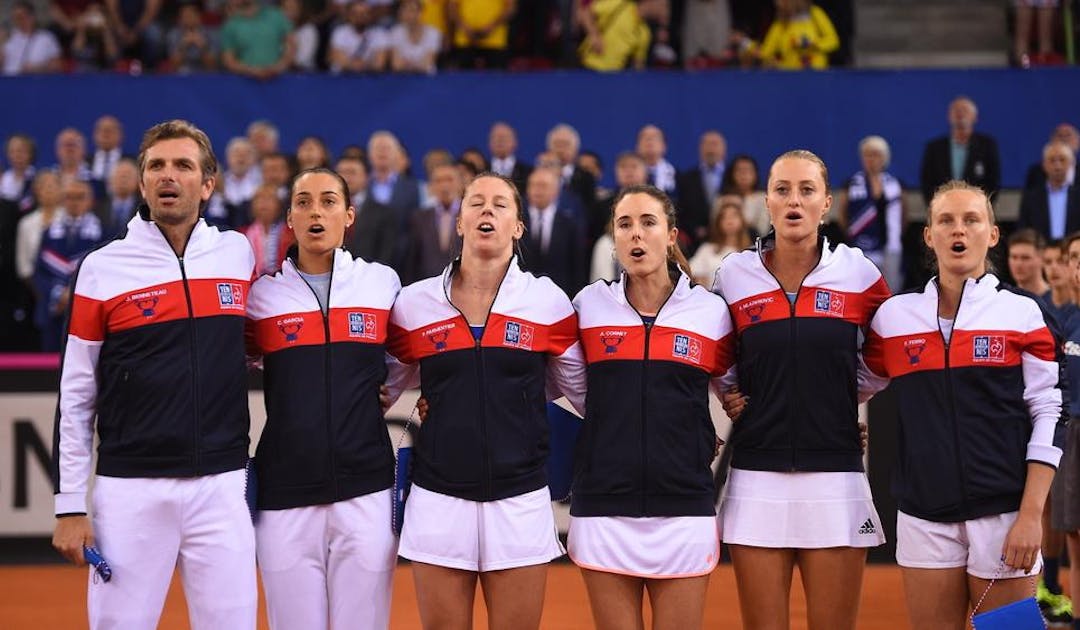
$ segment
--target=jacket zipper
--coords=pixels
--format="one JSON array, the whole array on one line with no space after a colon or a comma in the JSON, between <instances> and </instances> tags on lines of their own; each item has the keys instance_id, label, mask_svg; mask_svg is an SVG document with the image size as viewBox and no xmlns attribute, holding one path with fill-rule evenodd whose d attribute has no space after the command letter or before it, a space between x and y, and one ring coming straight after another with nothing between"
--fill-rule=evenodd
<instances>
[{"instance_id":1,"label":"jacket zipper","mask_svg":"<svg viewBox=\"0 0 1080 630\"><path fill-rule=\"evenodd\" d=\"M184 263L184 259L182 255L177 256L188 312L190 350L192 373L192 397L194 408L194 420L193 424L194 434L194 463L197 474L201 474L201 454L200 423L201 409L199 389L198 349L196 321L191 294Z\"/></svg>"},{"instance_id":2,"label":"jacket zipper","mask_svg":"<svg viewBox=\"0 0 1080 630\"><path fill-rule=\"evenodd\" d=\"M648 474L647 461L648 443L647 420L647 403L649 352L651 335L654 326L662 310L675 291L678 281L677 279L671 291L664 299L651 323L647 321L633 305L627 296L627 303L641 319L645 330L644 351L642 363L640 421L641 441L641 512L643 516L649 514L647 501L648 491ZM624 296L629 284L624 279Z\"/></svg>"},{"instance_id":3,"label":"jacket zipper","mask_svg":"<svg viewBox=\"0 0 1080 630\"><path fill-rule=\"evenodd\" d=\"M324 343L325 349L324 353L326 416L326 434L328 450L328 458L330 478L334 491L334 498L339 496L335 448L332 425L333 417L331 397L332 393L331 340L331 335L329 315L331 301L330 296L332 287L334 264L336 260L336 251L334 260L332 260L327 293L327 303L325 313L315 290L301 275L300 277L315 298L318 307L322 316L324 331ZM293 264L299 275L299 269L294 262Z\"/></svg>"},{"instance_id":4,"label":"jacket zipper","mask_svg":"<svg viewBox=\"0 0 1080 630\"><path fill-rule=\"evenodd\" d=\"M789 358L791 366L791 371L795 393L799 390L798 368L796 352L798 335L797 329L796 306L802 289L807 277L817 269L821 262L823 244L819 244L818 258L810 272L803 276L795 293L795 301L789 300L790 312L790 331ZM800 436L799 425L794 422L794 415L791 410L792 401L797 397L789 397L787 401L788 408L787 413L787 421L791 443L789 472L798 472L796 458L797 446ZM777 284L787 300L787 294L779 280L764 262L763 253L760 249L761 244L759 238L759 256L764 267Z\"/></svg>"},{"instance_id":5,"label":"jacket zipper","mask_svg":"<svg viewBox=\"0 0 1080 630\"><path fill-rule=\"evenodd\" d=\"M477 413L480 431L483 469L482 493L484 497L489 498L493 496L493 486L491 458L487 430L487 420L484 402L483 386L485 382L482 346L482 338L486 333L489 320L499 293L510 271L508 266L492 300L484 319L483 331L479 339L474 338L474 347L477 382ZM444 294L448 302L458 313L464 322L470 335L472 334L471 324L466 316L453 302L445 285L444 286ZM452 273L450 280L452 284Z\"/></svg>"},{"instance_id":6,"label":"jacket zipper","mask_svg":"<svg viewBox=\"0 0 1080 630\"><path fill-rule=\"evenodd\" d=\"M944 332L941 328L940 316L938 316L938 330L943 342L945 353L945 362L944 367L950 414L956 451L957 474L960 482L961 504L963 511L967 514L967 484L962 459L961 439L956 411L953 384L951 374L951 362L950 357L951 337L955 335L959 312L966 286L966 280L961 287L961 291L953 321L953 328L948 340L945 337ZM940 305L941 290L939 285L938 290L938 305Z\"/></svg>"}]
</instances>

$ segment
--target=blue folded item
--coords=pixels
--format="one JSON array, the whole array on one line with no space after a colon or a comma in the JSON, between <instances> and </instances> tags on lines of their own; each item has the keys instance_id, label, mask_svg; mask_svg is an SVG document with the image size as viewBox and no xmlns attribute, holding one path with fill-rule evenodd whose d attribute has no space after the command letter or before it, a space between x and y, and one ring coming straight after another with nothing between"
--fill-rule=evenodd
<instances>
[{"instance_id":1,"label":"blue folded item","mask_svg":"<svg viewBox=\"0 0 1080 630\"><path fill-rule=\"evenodd\" d=\"M547 415L550 429L549 436L550 452L547 464L548 484L552 499L558 501L566 499L571 493L573 477L573 464L575 447L582 420L573 413L554 403L547 403Z\"/></svg>"},{"instance_id":2,"label":"blue folded item","mask_svg":"<svg viewBox=\"0 0 1080 630\"><path fill-rule=\"evenodd\" d=\"M1043 630L1047 627L1035 598L1031 597L980 614L974 615L972 621L975 630Z\"/></svg>"},{"instance_id":3,"label":"blue folded item","mask_svg":"<svg viewBox=\"0 0 1080 630\"><path fill-rule=\"evenodd\" d=\"M394 482L394 489L392 495L392 528L395 535L400 535L404 516L405 505L411 486L411 463L412 447L402 447L397 450L397 457Z\"/></svg>"},{"instance_id":4,"label":"blue folded item","mask_svg":"<svg viewBox=\"0 0 1080 630\"><path fill-rule=\"evenodd\" d=\"M83 545L83 555L86 562L94 567L96 575L95 580L99 577L105 582L109 582L112 576L112 572L110 567L96 547Z\"/></svg>"}]
</instances>

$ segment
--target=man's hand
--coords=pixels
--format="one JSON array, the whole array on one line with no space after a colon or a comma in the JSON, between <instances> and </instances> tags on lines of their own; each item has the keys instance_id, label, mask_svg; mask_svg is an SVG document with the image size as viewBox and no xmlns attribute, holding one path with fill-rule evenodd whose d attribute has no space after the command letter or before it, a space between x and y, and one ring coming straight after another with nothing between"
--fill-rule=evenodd
<instances>
[{"instance_id":1,"label":"man's hand","mask_svg":"<svg viewBox=\"0 0 1080 630\"><path fill-rule=\"evenodd\" d=\"M94 546L94 534L89 518L85 515L58 516L52 542L54 548L58 550L67 560L78 566L85 566L86 562L83 553L83 546Z\"/></svg>"}]
</instances>

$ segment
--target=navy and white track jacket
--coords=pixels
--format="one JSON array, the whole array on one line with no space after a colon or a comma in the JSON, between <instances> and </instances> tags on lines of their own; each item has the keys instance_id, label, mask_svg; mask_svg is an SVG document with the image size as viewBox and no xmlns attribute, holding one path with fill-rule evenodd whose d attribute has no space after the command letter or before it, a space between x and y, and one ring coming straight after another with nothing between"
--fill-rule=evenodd
<instances>
[{"instance_id":1,"label":"navy and white track jacket","mask_svg":"<svg viewBox=\"0 0 1080 630\"><path fill-rule=\"evenodd\" d=\"M879 304L890 294L878 268L859 251L841 244L832 252L823 238L819 239L820 260L800 286L793 306L762 258L774 245L773 235L759 240L756 248L729 255L716 273L713 290L727 301L738 333L737 368L739 389L749 397L749 404L732 429L733 467L746 470L822 472L863 471L862 454L857 423L859 352L861 335Z\"/></svg>"},{"instance_id":2,"label":"navy and white track jacket","mask_svg":"<svg viewBox=\"0 0 1080 630\"><path fill-rule=\"evenodd\" d=\"M389 313L401 286L397 275L390 267L356 258L341 248L334 252L327 315L322 310L314 291L299 274L293 259L286 259L279 273L262 277L253 284L248 307L249 331L252 353L263 357L267 422L257 447L258 505L261 509L282 509L331 503L389 488L393 483L394 459L379 399L379 388L387 376L385 347Z\"/></svg>"},{"instance_id":3,"label":"navy and white track jacket","mask_svg":"<svg viewBox=\"0 0 1080 630\"><path fill-rule=\"evenodd\" d=\"M866 364L877 376L891 379L899 405L900 456L893 486L900 510L928 521L955 522L1018 510L1026 479L1026 462L1038 462L1055 468L1059 462L1066 418L1062 402L1062 354L1049 318L1035 297L1004 284L991 274L966 280L949 342L939 329L937 278L920 290L898 294L885 302L874 317L864 350Z\"/></svg>"},{"instance_id":4,"label":"navy and white track jacket","mask_svg":"<svg viewBox=\"0 0 1080 630\"><path fill-rule=\"evenodd\" d=\"M394 305L390 321L390 353L413 374L419 369L421 392L430 407L414 446L413 481L423 488L467 500L484 501L503 499L542 488L547 484L545 466L548 453L548 426L545 403L566 394L580 408L584 395L580 359L571 358L579 351L576 317L568 297L549 279L522 271L514 257L497 293L479 342L474 340L467 320L449 300L451 279L460 262L452 262L441 276L429 278L404 287ZM390 377L391 397L396 396L394 381L408 382L409 377Z\"/></svg>"},{"instance_id":5,"label":"navy and white track jacket","mask_svg":"<svg viewBox=\"0 0 1080 630\"><path fill-rule=\"evenodd\" d=\"M709 410L708 392L732 366L734 355L734 333L725 302L701 286L690 287L689 277L679 271L673 291L658 312L654 323L647 325L626 298L625 274L615 283L599 281L583 289L574 300L587 367L586 417L577 443L571 513L575 516L706 516L715 514L713 476L710 466L714 453L716 434Z\"/></svg>"},{"instance_id":6,"label":"navy and white track jacket","mask_svg":"<svg viewBox=\"0 0 1080 630\"><path fill-rule=\"evenodd\" d=\"M181 257L177 257L157 225L150 221L144 205L118 237L85 256L75 277L68 332L62 364L54 448L56 514L86 513L85 495L90 474L95 421L99 438L97 474L119 477L190 477L242 469L248 457L249 425L244 339L245 309L255 261L248 241L237 232L222 232L199 219Z\"/></svg>"}]
</instances>

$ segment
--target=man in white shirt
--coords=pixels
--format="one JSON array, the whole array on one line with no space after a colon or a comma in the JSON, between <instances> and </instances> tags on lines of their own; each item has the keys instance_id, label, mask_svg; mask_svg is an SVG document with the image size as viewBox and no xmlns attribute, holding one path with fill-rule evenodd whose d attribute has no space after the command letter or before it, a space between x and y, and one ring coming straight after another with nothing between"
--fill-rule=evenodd
<instances>
[{"instance_id":1,"label":"man in white shirt","mask_svg":"<svg viewBox=\"0 0 1080 630\"><path fill-rule=\"evenodd\" d=\"M254 195L256 189L262 182L261 170L255 165L255 150L250 141L243 137L235 137L226 146L226 160L228 168L224 176L225 180L224 196L226 203L236 207L245 206Z\"/></svg>"},{"instance_id":2,"label":"man in white shirt","mask_svg":"<svg viewBox=\"0 0 1080 630\"><path fill-rule=\"evenodd\" d=\"M516 155L518 144L515 130L507 123L500 121L492 125L489 135L489 146L491 157L491 171L511 179L520 192L524 194L528 177L532 170L532 166L519 160Z\"/></svg>"},{"instance_id":3,"label":"man in white shirt","mask_svg":"<svg viewBox=\"0 0 1080 630\"><path fill-rule=\"evenodd\" d=\"M355 0L348 5L345 22L339 25L332 31L328 55L328 64L332 73L351 72L361 72L384 69L386 54L386 37L383 29L369 25L371 21L370 10L366 3L360 0Z\"/></svg>"},{"instance_id":4,"label":"man in white shirt","mask_svg":"<svg viewBox=\"0 0 1080 630\"><path fill-rule=\"evenodd\" d=\"M2 74L7 76L34 73L59 72L61 68L61 49L54 35L47 30L37 28L36 19L32 5L28 2L16 2L13 6L11 13L12 28L7 37L1 40L0 55L2 59Z\"/></svg>"},{"instance_id":5,"label":"man in white shirt","mask_svg":"<svg viewBox=\"0 0 1080 630\"><path fill-rule=\"evenodd\" d=\"M108 181L114 168L122 157L123 128L118 119L110 115L104 115L95 122L93 133L93 140L95 149L91 162L92 180L104 187L104 183Z\"/></svg>"},{"instance_id":6,"label":"man in white shirt","mask_svg":"<svg viewBox=\"0 0 1080 630\"><path fill-rule=\"evenodd\" d=\"M657 126L649 124L643 127L638 133L636 150L646 162L649 183L654 186L673 196L676 189L676 171L673 165L665 159L666 151L666 142L662 131Z\"/></svg>"}]
</instances>

